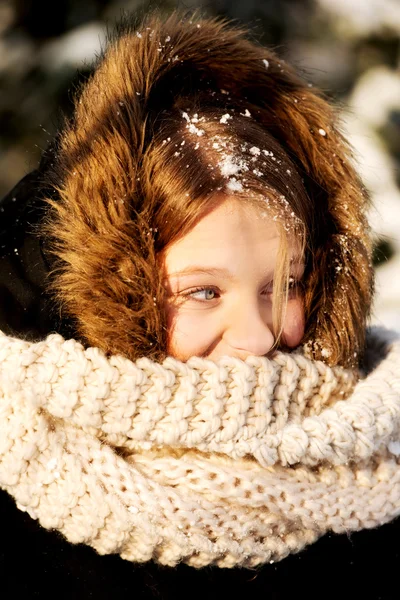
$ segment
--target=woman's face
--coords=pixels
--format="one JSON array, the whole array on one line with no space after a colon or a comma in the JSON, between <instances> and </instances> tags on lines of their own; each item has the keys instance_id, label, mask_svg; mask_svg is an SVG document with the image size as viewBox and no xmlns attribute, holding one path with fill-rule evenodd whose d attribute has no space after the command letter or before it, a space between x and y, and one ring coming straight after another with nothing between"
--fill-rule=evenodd
<instances>
[{"instance_id":1,"label":"woman's face","mask_svg":"<svg viewBox=\"0 0 400 600\"><path fill-rule=\"evenodd\" d=\"M275 340L272 326L272 292L279 245L279 234L273 220L258 208L248 204L244 205L234 198L230 198L217 204L215 208L200 220L188 234L168 247L163 254L167 295L168 354L183 361L193 356L207 357L214 360L225 355L245 359L248 355L264 356L270 353ZM300 256L296 255L295 248L291 248L291 288L283 325L283 342L290 347L296 347L304 335L304 315L302 299L296 286L303 274L304 265Z\"/></svg>"}]
</instances>

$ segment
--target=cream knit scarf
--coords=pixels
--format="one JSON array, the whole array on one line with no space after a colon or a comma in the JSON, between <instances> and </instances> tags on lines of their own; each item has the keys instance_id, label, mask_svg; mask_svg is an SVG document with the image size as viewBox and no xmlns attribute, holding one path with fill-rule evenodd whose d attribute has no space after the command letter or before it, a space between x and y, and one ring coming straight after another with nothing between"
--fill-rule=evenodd
<instances>
[{"instance_id":1,"label":"cream knit scarf","mask_svg":"<svg viewBox=\"0 0 400 600\"><path fill-rule=\"evenodd\" d=\"M118 553L126 560L143 562L153 559L170 566L182 561L196 567L212 564L222 567L251 566L277 561L309 544L328 531L345 532L381 525L400 515L400 338L381 329L369 332L365 374L357 384L351 372L309 360L300 353L279 354L272 360L254 357L243 361L227 357L216 362L192 357L186 364L168 357L162 365L143 358L134 363L117 355L107 359L97 348L84 349L79 343L52 334L44 342L32 343L0 335L0 486L13 496L19 508L26 511L44 527L59 530L71 543L87 543L101 554Z\"/></svg>"}]
</instances>

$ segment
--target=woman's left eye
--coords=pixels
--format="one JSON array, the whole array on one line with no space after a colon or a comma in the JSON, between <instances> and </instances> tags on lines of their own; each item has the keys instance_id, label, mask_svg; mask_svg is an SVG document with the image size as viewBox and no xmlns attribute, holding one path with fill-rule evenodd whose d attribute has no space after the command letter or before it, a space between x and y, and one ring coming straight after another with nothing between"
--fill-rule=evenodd
<instances>
[{"instance_id":1,"label":"woman's left eye","mask_svg":"<svg viewBox=\"0 0 400 600\"><path fill-rule=\"evenodd\" d=\"M289 292L294 289L295 289L298 283L298 282L294 277L290 276L288 282L288 288Z\"/></svg>"},{"instance_id":2,"label":"woman's left eye","mask_svg":"<svg viewBox=\"0 0 400 600\"><path fill-rule=\"evenodd\" d=\"M288 291L289 297L297 292L301 284L299 280L292 276L289 277L288 286ZM273 282L267 286L263 291L262 293L265 295L272 295L273 291Z\"/></svg>"}]
</instances>

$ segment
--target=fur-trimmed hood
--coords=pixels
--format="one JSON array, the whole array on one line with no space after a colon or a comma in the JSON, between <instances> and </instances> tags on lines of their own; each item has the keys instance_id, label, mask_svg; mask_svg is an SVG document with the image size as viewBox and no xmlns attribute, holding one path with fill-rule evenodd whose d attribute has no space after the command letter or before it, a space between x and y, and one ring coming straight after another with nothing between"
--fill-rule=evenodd
<instances>
[{"instance_id":1,"label":"fur-trimmed hood","mask_svg":"<svg viewBox=\"0 0 400 600\"><path fill-rule=\"evenodd\" d=\"M125 23L110 40L89 80L76 98L74 117L60 135L49 179L54 190L44 230L47 250L57 258L51 284L57 300L73 320L82 340L109 353L118 353L132 359L142 355L160 359L165 355L165 328L156 299L161 290L157 275L152 226L144 207L144 197L158 192L152 188L152 173L142 173L151 138L159 125L158 116L200 90L223 90L251 112L252 117L265 126L286 150L298 168L315 210L324 213L330 234L326 240L319 239L314 258L319 266L318 277L310 275L310 297L306 307L307 335L314 357L344 365L355 364L363 347L363 334L371 303L372 285L371 242L365 216L367 197L352 166L348 148L337 128L335 115L329 104L288 65L271 51L247 40L246 34L219 19L182 19L174 15L164 22L153 16L137 28ZM132 282L140 283L133 292Z\"/></svg>"}]
</instances>

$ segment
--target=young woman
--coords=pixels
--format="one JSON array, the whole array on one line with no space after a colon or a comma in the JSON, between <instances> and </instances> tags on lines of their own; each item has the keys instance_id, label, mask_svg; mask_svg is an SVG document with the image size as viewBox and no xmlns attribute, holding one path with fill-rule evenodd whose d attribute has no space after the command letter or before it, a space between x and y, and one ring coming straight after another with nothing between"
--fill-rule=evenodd
<instances>
[{"instance_id":1,"label":"young woman","mask_svg":"<svg viewBox=\"0 0 400 600\"><path fill-rule=\"evenodd\" d=\"M393 539L400 511L398 343L389 333L366 330L373 288L370 235L365 216L367 197L352 167L346 143L338 131L333 109L276 55L246 39L246 33L220 21L187 19L174 15L164 22L153 16L136 28L128 24L120 29L77 99L73 120L65 126L37 172L26 177L3 202L1 337L2 396L0 470L3 503L12 524L2 550L10 584L21 547L29 554L23 564L31 577L51 572L50 579L20 584L25 593L45 595L54 583L71 586L69 597L117 597L139 591L142 597L187 597L187 583L210 595L248 591L254 595L273 589L273 597L289 597L301 585L309 597L318 573L363 573L374 544ZM372 560L377 573L363 589L364 598L392 597L390 577L398 551L387 548ZM329 583L330 589L346 597L342 584ZM352 537L328 535L361 531Z\"/></svg>"}]
</instances>

